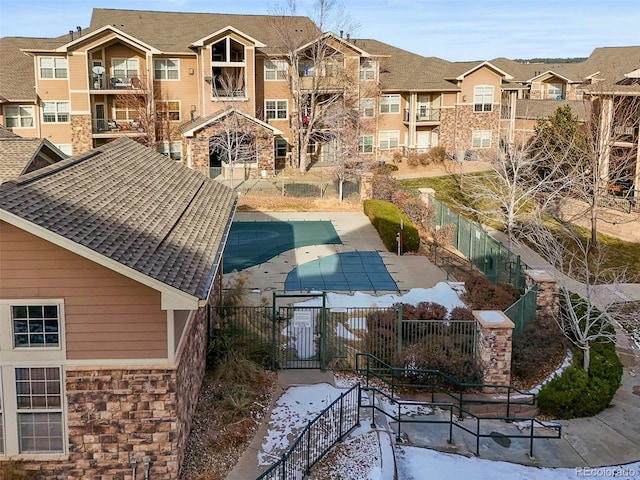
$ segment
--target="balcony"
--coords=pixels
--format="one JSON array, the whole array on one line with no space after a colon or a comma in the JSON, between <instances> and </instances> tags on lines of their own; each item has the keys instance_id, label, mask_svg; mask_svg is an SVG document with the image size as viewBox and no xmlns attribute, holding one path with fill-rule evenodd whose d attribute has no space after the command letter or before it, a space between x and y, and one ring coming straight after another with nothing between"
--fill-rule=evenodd
<instances>
[{"instance_id":1,"label":"balcony","mask_svg":"<svg viewBox=\"0 0 640 480\"><path fill-rule=\"evenodd\" d=\"M414 121L418 123L439 123L440 119L441 109L437 108L429 108L420 106L416 109ZM409 109L405 109L404 114L404 122L410 122L411 114Z\"/></svg>"},{"instance_id":2,"label":"balcony","mask_svg":"<svg viewBox=\"0 0 640 480\"><path fill-rule=\"evenodd\" d=\"M112 76L104 74L99 75L93 74L89 78L89 86L91 91L123 91L132 90L139 93L143 88L142 80L137 76L128 77L120 76Z\"/></svg>"},{"instance_id":3,"label":"balcony","mask_svg":"<svg viewBox=\"0 0 640 480\"><path fill-rule=\"evenodd\" d=\"M92 119L92 134L95 136L109 137L118 136L126 136L135 137L146 136L146 133L139 123L133 120L94 119Z\"/></svg>"}]
</instances>

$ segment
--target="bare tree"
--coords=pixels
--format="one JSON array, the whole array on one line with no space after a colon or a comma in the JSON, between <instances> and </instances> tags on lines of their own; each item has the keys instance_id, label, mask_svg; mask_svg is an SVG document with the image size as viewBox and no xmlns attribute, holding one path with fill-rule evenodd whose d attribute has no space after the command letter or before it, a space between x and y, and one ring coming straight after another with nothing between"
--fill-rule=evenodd
<instances>
[{"instance_id":1,"label":"bare tree","mask_svg":"<svg viewBox=\"0 0 640 480\"><path fill-rule=\"evenodd\" d=\"M556 279L561 303L564 307L556 319L565 336L583 353L583 369L589 371L591 344L598 342L616 342L616 328L622 323L640 328L640 320L635 313L621 311L616 308L621 299L616 293L620 285L628 281L625 268L607 268L607 253L603 246L596 246L592 248L589 241L585 241L570 223L561 223L550 229L541 221L528 222L524 230L526 239L535 245L538 252L552 267L549 271Z\"/></svg>"},{"instance_id":2,"label":"bare tree","mask_svg":"<svg viewBox=\"0 0 640 480\"><path fill-rule=\"evenodd\" d=\"M222 109L219 121L215 125L217 133L211 136L209 140L209 158L217 156L222 164L226 163L229 167L231 187L234 188L234 172L238 166L243 166L243 180L247 179L250 165L257 161L258 153L258 145L261 134L257 124L234 106L227 104L224 100L232 97L235 90L238 86L235 78L228 76L221 76L214 80L214 95L218 96Z\"/></svg>"},{"instance_id":3,"label":"bare tree","mask_svg":"<svg viewBox=\"0 0 640 480\"><path fill-rule=\"evenodd\" d=\"M309 146L327 139L329 129L339 127L335 120L337 110L355 108L346 98L349 92L354 90L358 80L358 72L348 68L341 50L343 40L331 33L302 37L292 28L293 16L296 11L295 1L290 0L285 7L277 6L273 9L272 28L281 41L281 47L289 69L287 77L293 105L291 113L291 128L293 136L292 162L305 174L309 164ZM355 25L339 3L334 0L315 0L311 17L320 33L331 26L341 31L354 29Z\"/></svg>"},{"instance_id":4,"label":"bare tree","mask_svg":"<svg viewBox=\"0 0 640 480\"><path fill-rule=\"evenodd\" d=\"M590 92L591 101L585 121L581 122L572 116L570 107L566 106L558 109L552 118L538 123L532 153L546 160L545 168L540 170L542 180L556 175L564 185L560 191L563 200L561 211L564 219L573 222L583 221L590 227L592 247L597 244L598 223L607 220L603 207L624 203L631 205L638 190L636 179L637 148L634 144L640 119L640 99L636 97L608 94L604 87L595 86Z\"/></svg>"},{"instance_id":5,"label":"bare tree","mask_svg":"<svg viewBox=\"0 0 640 480\"><path fill-rule=\"evenodd\" d=\"M532 218L536 218L540 212L548 209L564 186L564 176L556 174L556 170L561 168L562 162L548 162L548 158L542 154L532 155L531 143L516 143L510 147L497 149L488 154L490 169L484 172L468 175L461 175L460 186L466 197L472 199L472 203L459 206L466 212L471 214L481 222L487 224L499 223L507 235L509 243L516 241L518 225ZM548 163L552 165L545 178L540 178L539 171L542 165Z\"/></svg>"},{"instance_id":6,"label":"bare tree","mask_svg":"<svg viewBox=\"0 0 640 480\"><path fill-rule=\"evenodd\" d=\"M170 101L162 90L159 82L149 82L142 78L135 81L129 89L114 96L116 116L115 121L121 131L129 130L145 134L137 138L139 142L156 150L158 143L179 139L176 123L180 118L179 103Z\"/></svg>"}]
</instances>

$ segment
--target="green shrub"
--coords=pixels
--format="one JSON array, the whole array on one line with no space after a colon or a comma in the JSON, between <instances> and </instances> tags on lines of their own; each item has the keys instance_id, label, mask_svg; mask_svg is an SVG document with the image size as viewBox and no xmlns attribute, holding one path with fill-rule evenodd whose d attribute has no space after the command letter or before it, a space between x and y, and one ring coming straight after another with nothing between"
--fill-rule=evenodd
<instances>
[{"instance_id":1,"label":"green shrub","mask_svg":"<svg viewBox=\"0 0 640 480\"><path fill-rule=\"evenodd\" d=\"M550 381L542 387L538 397L538 405L541 413L562 419L567 419L592 416L600 412L609 406L619 386L622 373L622 366L618 358L613 344L594 344L591 349L591 353L589 373L576 366L570 366L560 375ZM577 355L576 362L581 362L580 355Z\"/></svg>"},{"instance_id":2,"label":"green shrub","mask_svg":"<svg viewBox=\"0 0 640 480\"><path fill-rule=\"evenodd\" d=\"M376 229L387 249L392 252L397 250L396 236L401 230L401 219L403 224L402 235L402 244L404 252L414 252L418 251L420 244L420 240L418 232L407 216L391 203L379 200L364 200L363 205L364 212L368 217L372 224Z\"/></svg>"}]
</instances>

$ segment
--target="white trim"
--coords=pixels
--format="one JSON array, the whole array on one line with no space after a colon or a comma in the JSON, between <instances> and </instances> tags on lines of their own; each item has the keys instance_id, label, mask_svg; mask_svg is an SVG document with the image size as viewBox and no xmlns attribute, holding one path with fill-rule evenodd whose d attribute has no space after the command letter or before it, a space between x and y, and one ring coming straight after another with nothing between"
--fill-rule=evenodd
<instances>
[{"instance_id":1,"label":"white trim","mask_svg":"<svg viewBox=\"0 0 640 480\"><path fill-rule=\"evenodd\" d=\"M549 74L560 79L565 81L565 82L569 83L573 82L570 79L559 74L558 74L552 70L547 70L529 79L528 82L532 82L537 79L546 75Z\"/></svg>"},{"instance_id":2,"label":"white trim","mask_svg":"<svg viewBox=\"0 0 640 480\"><path fill-rule=\"evenodd\" d=\"M152 63L153 77L154 81L160 81L164 82L166 81L173 82L181 80L181 65L180 58L153 58ZM178 78L175 79L171 78L156 78L156 68L155 66L156 62L162 62L171 61L177 62L177 68ZM169 72L169 70L167 69L163 71Z\"/></svg>"},{"instance_id":3,"label":"white trim","mask_svg":"<svg viewBox=\"0 0 640 480\"><path fill-rule=\"evenodd\" d=\"M0 209L0 220L8 223L27 232L79 255L89 260L132 279L161 293L161 308L165 310L170 309L193 309L198 307L198 298L146 275L77 243L69 239L30 222L6 210Z\"/></svg>"},{"instance_id":4,"label":"white trim","mask_svg":"<svg viewBox=\"0 0 640 480\"><path fill-rule=\"evenodd\" d=\"M285 121L289 119L289 106L288 99L278 98L280 99L270 99L264 99L264 114L265 120L270 121L268 120L277 121ZM276 116L271 118L267 116L267 102L274 102L274 109L272 109L275 113ZM278 117L277 115L279 111L281 111L278 107L278 102L285 102L285 117Z\"/></svg>"},{"instance_id":5,"label":"white trim","mask_svg":"<svg viewBox=\"0 0 640 480\"><path fill-rule=\"evenodd\" d=\"M492 69L497 72L501 75L507 80L512 80L514 77L503 70L499 68L487 61L483 61L485 62L480 63L472 68L461 74L456 77L456 80L463 80L466 76L483 67L486 66Z\"/></svg>"},{"instance_id":6,"label":"white trim","mask_svg":"<svg viewBox=\"0 0 640 480\"><path fill-rule=\"evenodd\" d=\"M198 47L204 47L206 42L216 37L224 34L230 31L248 40L252 43L257 47L266 47L266 45L256 39L229 25L212 33L200 39L193 42L191 46Z\"/></svg>"},{"instance_id":7,"label":"white trim","mask_svg":"<svg viewBox=\"0 0 640 480\"><path fill-rule=\"evenodd\" d=\"M82 35L82 36L55 49L54 52L67 52L70 48L75 47L78 43L83 42L90 38L98 36L106 31L110 31L115 34L116 38L129 43L137 45L141 50L148 51L154 54L161 54L162 52L154 47L122 31L111 25L106 25L90 33ZM113 39L106 39L104 43L110 42Z\"/></svg>"},{"instance_id":8,"label":"white trim","mask_svg":"<svg viewBox=\"0 0 640 480\"><path fill-rule=\"evenodd\" d=\"M184 132L182 136L189 137L193 137L195 133L218 121L219 120L234 111L248 119L272 131L274 135L283 135L282 131L267 123L249 115L241 110L232 107L226 109L205 121L197 126L190 129Z\"/></svg>"},{"instance_id":9,"label":"white trim","mask_svg":"<svg viewBox=\"0 0 640 480\"><path fill-rule=\"evenodd\" d=\"M175 363L175 354L176 350L175 341L175 331L174 310L167 310L167 322L166 326L167 330L167 358L170 363Z\"/></svg>"}]
</instances>

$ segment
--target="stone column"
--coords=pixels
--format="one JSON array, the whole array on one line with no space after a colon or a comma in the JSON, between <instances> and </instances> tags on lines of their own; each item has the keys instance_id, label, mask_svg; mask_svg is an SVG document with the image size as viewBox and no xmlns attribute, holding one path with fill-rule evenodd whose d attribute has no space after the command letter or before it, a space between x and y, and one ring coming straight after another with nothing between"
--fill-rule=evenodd
<instances>
[{"instance_id":1,"label":"stone column","mask_svg":"<svg viewBox=\"0 0 640 480\"><path fill-rule=\"evenodd\" d=\"M429 205L429 196L434 196L435 198L435 189L431 188L420 188L418 189L419 193L419 197L422 202L426 205Z\"/></svg>"},{"instance_id":2,"label":"stone column","mask_svg":"<svg viewBox=\"0 0 640 480\"><path fill-rule=\"evenodd\" d=\"M360 196L362 201L372 198L372 187L373 173L366 173L361 176L360 191Z\"/></svg>"},{"instance_id":3,"label":"stone column","mask_svg":"<svg viewBox=\"0 0 640 480\"><path fill-rule=\"evenodd\" d=\"M542 314L554 316L558 315L560 311L559 294L559 288L556 280L548 271L542 270L525 270L526 284L527 289L531 288L535 284L538 288L536 306L536 311Z\"/></svg>"},{"instance_id":4,"label":"stone column","mask_svg":"<svg viewBox=\"0 0 640 480\"><path fill-rule=\"evenodd\" d=\"M478 323L479 327L476 346L477 350L477 356L481 363L483 370L483 383L494 385L510 385L511 375L512 333L515 325L502 311L473 311L474 316ZM487 393L499 393L494 389L487 389Z\"/></svg>"}]
</instances>

